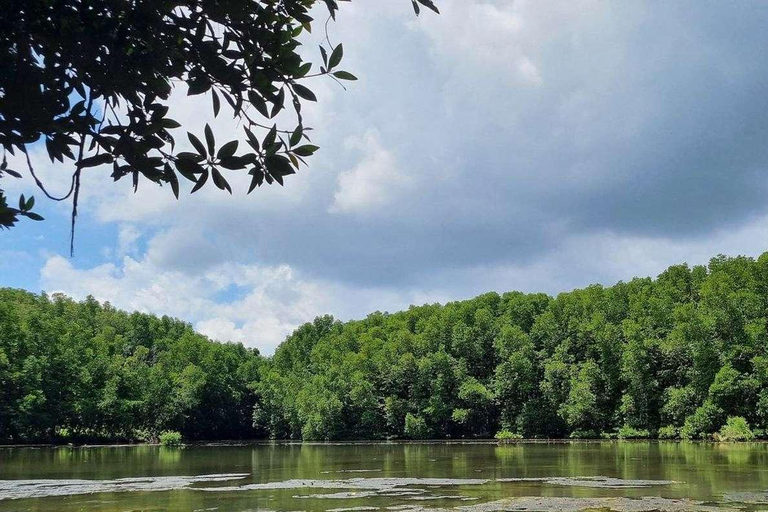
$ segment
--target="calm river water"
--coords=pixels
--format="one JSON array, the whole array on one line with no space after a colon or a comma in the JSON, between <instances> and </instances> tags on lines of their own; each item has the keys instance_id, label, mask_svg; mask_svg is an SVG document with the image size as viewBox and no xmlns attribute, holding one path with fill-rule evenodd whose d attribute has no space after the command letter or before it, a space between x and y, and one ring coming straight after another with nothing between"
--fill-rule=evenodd
<instances>
[{"instance_id":1,"label":"calm river water","mask_svg":"<svg viewBox=\"0 0 768 512\"><path fill-rule=\"evenodd\" d=\"M487 443L359 444L271 444L228 446L198 446L176 449L145 446L78 448L0 448L0 511L259 511L331 511L335 512L452 510L458 512L533 511L551 510L573 512L590 509L614 510L619 512L670 511L768 510L768 443L739 444L628 442L574 442L570 443L524 443L499 446Z\"/></svg>"}]
</instances>

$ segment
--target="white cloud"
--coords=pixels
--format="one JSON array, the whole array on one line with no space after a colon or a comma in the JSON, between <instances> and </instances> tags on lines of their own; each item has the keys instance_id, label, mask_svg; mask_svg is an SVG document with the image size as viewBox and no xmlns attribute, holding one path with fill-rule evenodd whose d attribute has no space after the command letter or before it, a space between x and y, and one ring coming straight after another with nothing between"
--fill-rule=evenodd
<instances>
[{"instance_id":1,"label":"white cloud","mask_svg":"<svg viewBox=\"0 0 768 512\"><path fill-rule=\"evenodd\" d=\"M328 210L333 213L369 212L378 210L390 204L400 195L413 185L414 179L398 162L392 152L384 148L381 143L379 134L374 130L369 130L363 137L353 137L347 140L347 147L361 150L363 155L359 163L349 170L339 173L337 180L337 190L334 196L334 202Z\"/></svg>"},{"instance_id":2,"label":"white cloud","mask_svg":"<svg viewBox=\"0 0 768 512\"><path fill-rule=\"evenodd\" d=\"M236 324L230 320L222 318L211 318L211 319L200 321L195 326L197 331L213 339L237 342L248 344L248 341L245 336L243 329L238 328Z\"/></svg>"},{"instance_id":3,"label":"white cloud","mask_svg":"<svg viewBox=\"0 0 768 512\"><path fill-rule=\"evenodd\" d=\"M138 242L141 236L141 233L137 227L133 225L122 225L118 232L118 243L117 252L118 256L131 255L136 253L138 249Z\"/></svg>"},{"instance_id":4,"label":"white cloud","mask_svg":"<svg viewBox=\"0 0 768 512\"><path fill-rule=\"evenodd\" d=\"M613 233L577 235L568 238L556 249L528 264L502 264L438 270L409 287L358 287L303 277L288 265L268 266L221 263L198 277L166 268L157 262L152 247L140 260L126 256L119 265L107 264L80 270L67 259L57 256L48 258L41 272L42 287L50 293L59 292L78 298L90 295L124 309L171 315L191 322L199 332L221 341L238 341L270 354L285 337L301 324L323 314L332 314L341 319L361 318L371 311L397 311L411 305L464 299L489 291L503 292L513 290L556 293L598 282L608 285L637 276L655 276L670 265L681 263L704 264L717 253L758 255L765 249L763 241L768 238L768 217L762 217L738 229L724 230L705 240L676 240L627 236Z\"/></svg>"},{"instance_id":5,"label":"white cloud","mask_svg":"<svg viewBox=\"0 0 768 512\"><path fill-rule=\"evenodd\" d=\"M511 85L540 85L544 82L537 63L537 44L542 17L562 17L562 7L555 2L549 2L547 7L537 2L516 1L491 3L460 0L445 0L441 6L441 16L433 18L424 16L409 24L413 28L423 31L431 41L432 54L444 64L451 63L451 69L463 76L462 80L476 81L497 80L503 75Z\"/></svg>"},{"instance_id":6,"label":"white cloud","mask_svg":"<svg viewBox=\"0 0 768 512\"><path fill-rule=\"evenodd\" d=\"M430 285L435 286L450 282L451 286L443 290L443 294L454 299L468 298L492 290L501 293L506 291L543 292L553 295L597 283L608 286L637 277L655 277L670 266L685 263L692 265L706 265L712 257L721 254L732 256L742 255L757 257L767 250L765 243L768 238L768 216L755 219L737 228L725 228L712 233L707 238L678 239L635 236L612 232L577 234L567 237L556 247L527 264L502 264L478 266L445 272L430 279Z\"/></svg>"},{"instance_id":7,"label":"white cloud","mask_svg":"<svg viewBox=\"0 0 768 512\"><path fill-rule=\"evenodd\" d=\"M517 65L521 78L526 82L532 84L542 84L542 78L536 65L526 56L523 56L518 59Z\"/></svg>"},{"instance_id":8,"label":"white cloud","mask_svg":"<svg viewBox=\"0 0 768 512\"><path fill-rule=\"evenodd\" d=\"M397 309L411 301L438 300L446 297L385 289L352 288L335 283L303 278L287 265L269 266L235 264L223 262L196 276L169 268L156 259L159 253L155 240L169 235L161 234L150 242L148 252L138 259L126 255L119 264L105 264L86 269L77 268L71 261L60 256L48 257L41 271L41 285L49 293L62 293L80 299L90 294L101 301L107 301L121 309L173 316L191 322L199 332L221 341L236 341L259 349L269 355L284 338L300 325L322 314L333 314L342 319L358 317L376 309Z\"/></svg>"},{"instance_id":9,"label":"white cloud","mask_svg":"<svg viewBox=\"0 0 768 512\"><path fill-rule=\"evenodd\" d=\"M49 293L60 292L78 298L90 295L124 309L171 315L194 323L201 332L223 341L234 340L270 353L283 338L299 325L324 311L327 307L318 287L296 278L288 267L262 268L255 265L243 266L223 264L198 277L191 277L178 271L162 269L148 255L139 260L126 256L119 265L107 264L87 269L78 269L69 261L59 256L49 257L41 271L41 283Z\"/></svg>"}]
</instances>

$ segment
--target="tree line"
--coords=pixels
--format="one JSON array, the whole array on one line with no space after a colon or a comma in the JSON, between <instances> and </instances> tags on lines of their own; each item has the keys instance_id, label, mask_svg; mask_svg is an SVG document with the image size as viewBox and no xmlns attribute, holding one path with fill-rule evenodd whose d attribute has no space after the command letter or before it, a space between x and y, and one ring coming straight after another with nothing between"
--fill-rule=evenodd
<instances>
[{"instance_id":1,"label":"tree line","mask_svg":"<svg viewBox=\"0 0 768 512\"><path fill-rule=\"evenodd\" d=\"M408 438L484 438L498 433L526 437L709 438L727 425L764 438L768 424L768 255L757 258L717 256L706 266L673 265L656 278L638 278L609 287L595 285L561 294L488 293L467 301L420 306L392 314L376 312L361 320L342 323L326 315L296 329L269 358L239 344L212 342L178 319L123 312L89 298L83 302L7 289L0 290L0 440L9 441L80 439L150 439L162 430L177 430L187 439L263 438L321 440Z\"/></svg>"},{"instance_id":2,"label":"tree line","mask_svg":"<svg viewBox=\"0 0 768 512\"><path fill-rule=\"evenodd\" d=\"M0 290L0 442L64 441L110 441L155 440L163 430L181 431L188 439L249 438L255 436L250 415L256 401L252 384L258 381L259 367L263 362L257 351L232 343L215 343L194 332L190 325L172 318L119 311L107 303L101 304L91 297L80 303L62 295L46 296L8 288Z\"/></svg>"}]
</instances>

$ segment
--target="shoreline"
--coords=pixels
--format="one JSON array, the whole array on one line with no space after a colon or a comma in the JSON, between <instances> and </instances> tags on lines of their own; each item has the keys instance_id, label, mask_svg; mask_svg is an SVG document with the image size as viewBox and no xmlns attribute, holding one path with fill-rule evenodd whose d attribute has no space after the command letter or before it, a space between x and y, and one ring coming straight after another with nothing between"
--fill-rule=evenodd
<instances>
[{"instance_id":1,"label":"shoreline","mask_svg":"<svg viewBox=\"0 0 768 512\"><path fill-rule=\"evenodd\" d=\"M655 444L680 443L741 445L748 444L767 444L768 440L762 439L747 441L719 441L702 439L694 440L668 439L600 439L580 438L578 439L527 439L505 440L501 441L493 439L443 439L421 440L354 440L332 441L268 440L214 440L189 442L180 447L165 447L158 443L139 442L135 443L34 443L0 444L0 450L9 449L112 448L155 447L173 449L181 448L267 446L343 446L366 445L494 445L501 446L523 444L567 444L586 443L590 444L607 443L627 443L638 444L642 443Z\"/></svg>"}]
</instances>

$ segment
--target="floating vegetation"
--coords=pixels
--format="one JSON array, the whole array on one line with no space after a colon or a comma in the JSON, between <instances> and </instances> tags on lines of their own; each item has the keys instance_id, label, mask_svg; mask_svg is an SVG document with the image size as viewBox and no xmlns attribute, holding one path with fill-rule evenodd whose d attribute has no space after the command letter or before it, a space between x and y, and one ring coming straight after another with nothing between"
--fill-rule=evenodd
<instances>
[{"instance_id":1,"label":"floating vegetation","mask_svg":"<svg viewBox=\"0 0 768 512\"><path fill-rule=\"evenodd\" d=\"M708 505L704 502L687 499L674 499L658 497L629 498L625 497L605 497L587 498L565 497L520 497L500 500L492 502L468 506L460 506L457 510L465 512L577 512L595 509L604 509L616 512L722 512L738 510L731 508Z\"/></svg>"},{"instance_id":2,"label":"floating vegetation","mask_svg":"<svg viewBox=\"0 0 768 512\"><path fill-rule=\"evenodd\" d=\"M379 507L361 506L356 507L338 508L329 509L325 512L359 512L379 510Z\"/></svg>"},{"instance_id":3,"label":"floating vegetation","mask_svg":"<svg viewBox=\"0 0 768 512\"><path fill-rule=\"evenodd\" d=\"M318 494L298 495L294 495L293 498L300 499L350 499L370 497L376 495L376 492L372 491L357 491L355 492L347 492L325 493Z\"/></svg>"},{"instance_id":4,"label":"floating vegetation","mask_svg":"<svg viewBox=\"0 0 768 512\"><path fill-rule=\"evenodd\" d=\"M726 493L723 497L724 500L728 502L735 502L753 504L768 504L768 490L761 492L736 492Z\"/></svg>"},{"instance_id":5,"label":"floating vegetation","mask_svg":"<svg viewBox=\"0 0 768 512\"><path fill-rule=\"evenodd\" d=\"M193 476L132 477L109 480L53 479L19 480L0 480L0 500L65 496L111 492L152 491L167 491L188 488L194 484L201 483L223 482L249 477L249 473L233 473L231 474L217 474Z\"/></svg>"},{"instance_id":6,"label":"floating vegetation","mask_svg":"<svg viewBox=\"0 0 768 512\"><path fill-rule=\"evenodd\" d=\"M410 496L423 494L427 490L421 489L404 489L402 490L395 490L388 492L380 493L381 496L397 497L400 496Z\"/></svg>"},{"instance_id":7,"label":"floating vegetation","mask_svg":"<svg viewBox=\"0 0 768 512\"><path fill-rule=\"evenodd\" d=\"M296 479L239 486L206 488L198 488L198 490L223 492L221 491L243 491L262 490L315 488L322 489L351 489L370 490L380 492L400 491L402 487L415 486L424 486L428 487L441 486L482 485L491 481L486 479L421 478L396 478L356 478L340 480L306 479Z\"/></svg>"},{"instance_id":8,"label":"floating vegetation","mask_svg":"<svg viewBox=\"0 0 768 512\"><path fill-rule=\"evenodd\" d=\"M321 474L347 473L359 473L380 472L384 470L380 469L339 469L341 470L329 471L322 471Z\"/></svg>"},{"instance_id":9,"label":"floating vegetation","mask_svg":"<svg viewBox=\"0 0 768 512\"><path fill-rule=\"evenodd\" d=\"M406 499L417 501L442 500L445 499L453 499L465 501L472 498L466 496L454 495L422 495L418 496L413 496Z\"/></svg>"},{"instance_id":10,"label":"floating vegetation","mask_svg":"<svg viewBox=\"0 0 768 512\"><path fill-rule=\"evenodd\" d=\"M545 484L554 485L580 487L617 489L634 488L641 488L662 485L667 485L674 484L679 482L668 480L646 480L624 479L602 476L589 476L587 477L553 477L531 478L502 478L495 480L499 482L540 482Z\"/></svg>"},{"instance_id":11,"label":"floating vegetation","mask_svg":"<svg viewBox=\"0 0 768 512\"><path fill-rule=\"evenodd\" d=\"M640 488L677 483L669 480L628 480L603 476L579 477L505 478L495 480L467 478L356 478L336 480L332 479L300 479L240 485L229 485L213 487L192 486L198 484L229 481L246 478L251 475L238 473L195 476L140 477L109 480L12 480L0 481L0 500L114 492L147 491L164 491L188 488L200 491L215 492L316 489L337 490L341 492L298 495L295 498L349 499L375 496L390 497L400 497L416 500L455 499L466 499L466 496L437 495L425 495L428 488L454 486L473 486L496 482L512 483L521 482L539 482L549 485L613 489ZM733 493L727 500L755 503L768 503L766 493Z\"/></svg>"}]
</instances>

